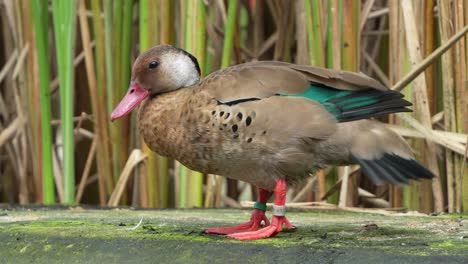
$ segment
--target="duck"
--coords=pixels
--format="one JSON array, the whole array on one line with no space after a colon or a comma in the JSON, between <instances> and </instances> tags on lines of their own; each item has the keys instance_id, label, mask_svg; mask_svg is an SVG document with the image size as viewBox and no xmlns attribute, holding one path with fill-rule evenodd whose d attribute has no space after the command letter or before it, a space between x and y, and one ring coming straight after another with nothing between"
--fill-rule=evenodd
<instances>
[{"instance_id":1,"label":"duck","mask_svg":"<svg viewBox=\"0 0 468 264\"><path fill-rule=\"evenodd\" d=\"M430 179L435 175L416 160L410 147L404 139L381 123L370 118L400 112L409 112L411 104L397 91L389 89L374 79L364 74L275 61L257 61L240 64L216 71L200 80L200 69L197 59L185 50L169 45L158 45L137 56L133 65L130 85L126 94L110 115L112 121L124 117L140 106L138 114L139 131L148 147L158 154L176 159L189 168L203 173L221 175L253 184L258 190L258 197L249 221L239 225L230 227L208 228L205 233L226 235L230 238L241 240L253 240L273 237L284 229L292 230L296 229L286 217L286 194L287 188L301 183L303 179L328 166L358 164L364 174L375 183L406 184L409 180ZM267 200L275 193L271 222L265 215Z\"/></svg>"}]
</instances>

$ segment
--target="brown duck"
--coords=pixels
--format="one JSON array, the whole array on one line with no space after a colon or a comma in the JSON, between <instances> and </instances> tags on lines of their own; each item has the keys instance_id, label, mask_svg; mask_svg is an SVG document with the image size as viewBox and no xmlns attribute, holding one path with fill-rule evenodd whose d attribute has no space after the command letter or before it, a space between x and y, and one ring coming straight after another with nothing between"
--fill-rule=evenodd
<instances>
[{"instance_id":1,"label":"brown duck","mask_svg":"<svg viewBox=\"0 0 468 264\"><path fill-rule=\"evenodd\" d=\"M430 178L434 175L414 159L411 149L403 139L377 122L363 119L390 113L411 111L405 107L412 105L399 93L388 89L375 80L360 73L333 70L274 61L261 61L242 64L214 72L200 81L200 69L195 57L183 50L172 46L155 46L138 57L133 65L131 83L126 95L112 113L112 120L125 116L141 103L139 114L139 128L144 140L152 150L162 155L174 158L193 170L226 176L251 183L258 187L259 195L249 222L238 226L207 229L208 233L228 234L232 238L247 240L271 237L282 230L283 226L294 228L285 217L285 195L288 186L329 165L359 164L365 174L378 184L384 182L396 184L407 183L409 179ZM274 191L276 195L271 224L265 215L266 202ZM263 220L267 226L259 229Z\"/></svg>"}]
</instances>

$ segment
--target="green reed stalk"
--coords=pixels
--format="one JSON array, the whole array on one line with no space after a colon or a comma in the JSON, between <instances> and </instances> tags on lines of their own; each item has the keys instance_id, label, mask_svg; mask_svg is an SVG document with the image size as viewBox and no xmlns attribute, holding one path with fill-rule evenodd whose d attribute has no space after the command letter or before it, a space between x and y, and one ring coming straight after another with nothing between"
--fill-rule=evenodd
<instances>
[{"instance_id":1,"label":"green reed stalk","mask_svg":"<svg viewBox=\"0 0 468 264\"><path fill-rule=\"evenodd\" d=\"M174 38L173 22L174 16L174 10L173 6L175 1L167 0L161 0L159 5L160 9L160 34L159 39L161 44L173 44ZM170 194L169 161L168 157L158 156L158 160L157 163L158 167L159 185L159 193L160 207L165 208L169 206Z\"/></svg>"},{"instance_id":2,"label":"green reed stalk","mask_svg":"<svg viewBox=\"0 0 468 264\"><path fill-rule=\"evenodd\" d=\"M341 24L342 0L328 0L327 11L327 33L326 62L326 67L334 69L341 69L341 44ZM335 168L326 175L325 182L326 189L332 188L335 184L339 178L337 169ZM338 204L339 198L338 191L336 193L330 196L327 200L329 203ZM317 180L322 181L320 173Z\"/></svg>"},{"instance_id":3,"label":"green reed stalk","mask_svg":"<svg viewBox=\"0 0 468 264\"><path fill-rule=\"evenodd\" d=\"M336 51L340 51L341 43L341 28L340 26L342 22L341 19L342 17L340 12L342 11L341 5L341 1L337 0L328 0L327 33L327 48L326 63L328 68L337 69L341 69L341 52Z\"/></svg>"},{"instance_id":4,"label":"green reed stalk","mask_svg":"<svg viewBox=\"0 0 468 264\"><path fill-rule=\"evenodd\" d=\"M196 16L194 20L197 20L193 24L196 28L196 33L191 37L196 37L196 44L195 55L198 59L202 77L205 71L205 62L204 64L206 49L206 26L205 22L206 14L205 5L203 0L199 0L194 4L195 12ZM203 207L203 183L204 175L199 172L193 171L191 176L193 184L190 188L192 188L192 205L198 207Z\"/></svg>"},{"instance_id":5,"label":"green reed stalk","mask_svg":"<svg viewBox=\"0 0 468 264\"><path fill-rule=\"evenodd\" d=\"M196 25L196 37L197 41L196 46L196 56L198 59L202 77L206 73L205 69L206 45L206 8L203 0L198 0L197 10Z\"/></svg>"},{"instance_id":6,"label":"green reed stalk","mask_svg":"<svg viewBox=\"0 0 468 264\"><path fill-rule=\"evenodd\" d=\"M304 4L306 20L307 36L308 51L310 63L315 66L315 61L316 61L313 44L314 39L313 28L313 21L312 17L311 4L310 0L304 0Z\"/></svg>"},{"instance_id":7,"label":"green reed stalk","mask_svg":"<svg viewBox=\"0 0 468 264\"><path fill-rule=\"evenodd\" d=\"M333 60L334 55L333 46L334 41L339 41L334 39L333 31L334 21L333 12L336 12L333 0L328 0L327 5L327 26L326 31L327 29L326 39L327 43L326 44L326 64L327 68L333 68L334 65Z\"/></svg>"},{"instance_id":8,"label":"green reed stalk","mask_svg":"<svg viewBox=\"0 0 468 264\"><path fill-rule=\"evenodd\" d=\"M102 104L106 105L107 94L105 89L106 83L106 73L104 65L105 65L105 55L106 57L105 48L105 34L104 27L102 22L101 13L102 15L100 1L91 1L91 5L93 17L94 34L95 44L95 59L96 71L98 94ZM102 110L106 111L105 113L107 114L107 108Z\"/></svg>"},{"instance_id":9,"label":"green reed stalk","mask_svg":"<svg viewBox=\"0 0 468 264\"><path fill-rule=\"evenodd\" d=\"M308 42L309 52L310 64L316 66L323 67L325 66L323 54L324 54L323 43L321 29L322 29L320 15L321 11L318 1L314 0L305 0L304 3L306 18Z\"/></svg>"},{"instance_id":10,"label":"green reed stalk","mask_svg":"<svg viewBox=\"0 0 468 264\"><path fill-rule=\"evenodd\" d=\"M124 2L122 30L122 36L121 41L122 45L121 66L121 73L122 79L121 78L122 91L124 95L127 89L130 79L131 65L131 57L132 35L132 29L133 7L133 0L125 0Z\"/></svg>"},{"instance_id":11,"label":"green reed stalk","mask_svg":"<svg viewBox=\"0 0 468 264\"><path fill-rule=\"evenodd\" d=\"M119 73L120 75L119 82L115 84L120 91L122 96L126 93L130 81L131 67L132 66L131 61L132 32L133 4L134 4L133 0L124 0L123 10L122 31L121 40L120 38L121 46L120 69ZM121 146L119 150L121 159L120 163L122 167L126 160L129 155L129 148L131 136L130 127L130 118L123 118L122 121L122 130L123 134L120 140L122 141ZM113 175L117 178L119 176Z\"/></svg>"},{"instance_id":12,"label":"green reed stalk","mask_svg":"<svg viewBox=\"0 0 468 264\"><path fill-rule=\"evenodd\" d=\"M342 30L342 68L345 70L358 71L359 35L359 2L351 0L343 0L343 15L342 28L346 28L346 30Z\"/></svg>"},{"instance_id":13,"label":"green reed stalk","mask_svg":"<svg viewBox=\"0 0 468 264\"><path fill-rule=\"evenodd\" d=\"M226 21L224 38L223 47L222 62L220 67L225 68L229 66L231 62L232 51L234 39L234 33L236 25L237 9L238 0L229 0L228 3L227 21Z\"/></svg>"},{"instance_id":14,"label":"green reed stalk","mask_svg":"<svg viewBox=\"0 0 468 264\"><path fill-rule=\"evenodd\" d=\"M184 33L183 42L184 49L193 54L193 18L195 17L193 5L194 1L183 1L181 14L185 14L181 18L181 22L184 26ZM189 172L188 168L181 164L178 177L179 177L179 191L178 208L184 208L190 206L191 201L189 201L190 192L189 187L189 177L188 179Z\"/></svg>"},{"instance_id":15,"label":"green reed stalk","mask_svg":"<svg viewBox=\"0 0 468 264\"><path fill-rule=\"evenodd\" d=\"M43 194L42 199L42 204L51 204L55 203L55 191L52 162L52 143L51 114L51 107L49 83L50 83L48 40L48 5L47 1L37 0L32 0L32 7L36 40L36 44L39 68L40 103L41 113L41 121L42 161L42 190Z\"/></svg>"},{"instance_id":16,"label":"green reed stalk","mask_svg":"<svg viewBox=\"0 0 468 264\"><path fill-rule=\"evenodd\" d=\"M174 28L174 1L170 0L160 0L160 7L161 27L161 31L160 40L161 44L173 44L174 42L175 31Z\"/></svg>"},{"instance_id":17,"label":"green reed stalk","mask_svg":"<svg viewBox=\"0 0 468 264\"><path fill-rule=\"evenodd\" d=\"M157 169L157 158L155 153L149 149L147 145L143 141L141 138L144 153L147 155L146 170L144 176L146 176L148 180L148 186L146 186L148 190L148 206L153 208L156 207L160 207L157 197L156 190L159 189L157 179L156 177L158 172ZM151 35L151 31L150 18L150 0L141 0L139 4L140 9L139 16L139 22L140 54L150 48L152 44L150 39L153 39Z\"/></svg>"},{"instance_id":18,"label":"green reed stalk","mask_svg":"<svg viewBox=\"0 0 468 264\"><path fill-rule=\"evenodd\" d=\"M74 67L73 63L74 55L74 47L75 15L76 3L73 1L64 1L56 0L52 2L52 6L57 54L60 89L61 109L62 132L63 140L63 160L64 192L64 203L73 205L75 196L74 155L74 134L73 111Z\"/></svg>"},{"instance_id":19,"label":"green reed stalk","mask_svg":"<svg viewBox=\"0 0 468 264\"><path fill-rule=\"evenodd\" d=\"M114 52L111 61L108 61L113 72L113 79L111 83L113 84L112 90L112 104L109 109L113 109L123 97L125 93L123 87L119 87L122 85L121 79L122 49L122 31L123 9L123 0L116 0L112 2L114 3L113 12L112 37L112 43L110 43L110 50ZM111 128L112 149L113 159L113 172L114 176L119 175L123 167L125 157L122 154L123 143L122 139L125 135L123 131L125 118L112 123ZM107 190L109 196L112 190ZM126 87L128 83L123 86ZM111 25L107 26L111 28ZM107 49L109 49L108 45Z\"/></svg>"},{"instance_id":20,"label":"green reed stalk","mask_svg":"<svg viewBox=\"0 0 468 264\"><path fill-rule=\"evenodd\" d=\"M108 113L112 112L114 105L113 101L114 95L113 91L115 87L113 85L114 81L113 70L113 53L112 55L113 47L113 40L112 36L113 24L113 0L104 0L104 24L105 30L104 28L105 46L105 59L106 79L107 87L106 85L107 93L107 105Z\"/></svg>"},{"instance_id":21,"label":"green reed stalk","mask_svg":"<svg viewBox=\"0 0 468 264\"><path fill-rule=\"evenodd\" d=\"M101 7L99 1L92 1L91 4L93 16L94 37L96 46L94 55L95 59L96 83L96 91L89 94L92 96L96 96L95 101L93 104L93 109L96 120L95 129L98 138L97 145L97 154L99 179L101 182L99 183L100 189L100 202L102 204L107 192L106 189L110 191L113 187L114 180L111 158L112 154L110 142L109 119L107 86L106 69L102 66L106 64L105 37L105 31L101 16Z\"/></svg>"},{"instance_id":22,"label":"green reed stalk","mask_svg":"<svg viewBox=\"0 0 468 264\"><path fill-rule=\"evenodd\" d=\"M420 187L421 183L413 181L409 184L403 186L403 203L404 207L413 210L420 210L421 206L420 193L421 189ZM402 49L402 57L400 57L401 71L400 76L405 76L411 69L411 63L409 59L409 52L407 46L402 41L402 46L396 48ZM414 102L412 87L408 87L401 92L404 94L405 99L411 102ZM413 142L412 147L415 147L415 142Z\"/></svg>"},{"instance_id":23,"label":"green reed stalk","mask_svg":"<svg viewBox=\"0 0 468 264\"><path fill-rule=\"evenodd\" d=\"M147 178L147 186L142 186L143 188L147 187L148 195L148 202L142 202L142 204L147 204L148 207L154 207L155 199L155 195L154 191L155 181L154 164L155 166L154 156L152 152L144 142L144 141L141 137L142 147L145 154L148 155L147 162L145 167L146 169L139 174L142 180L141 183L146 182L142 179ZM139 43L140 53L144 52L150 47L149 28L149 0L140 0L139 5Z\"/></svg>"},{"instance_id":24,"label":"green reed stalk","mask_svg":"<svg viewBox=\"0 0 468 264\"><path fill-rule=\"evenodd\" d=\"M167 157L159 156L157 158L157 163L159 186L159 207L164 208L170 207L169 206L169 188L170 190L169 183L169 160Z\"/></svg>"},{"instance_id":25,"label":"green reed stalk","mask_svg":"<svg viewBox=\"0 0 468 264\"><path fill-rule=\"evenodd\" d=\"M113 13L113 31L112 29L113 37L113 52L114 52L113 56L114 60L113 69L115 79L114 80L114 85L120 85L120 75L121 63L122 51L121 53L122 45L122 32L123 10L123 0L116 0L112 2L114 3ZM123 95L122 90L119 86L114 89L114 105L120 101Z\"/></svg>"}]
</instances>

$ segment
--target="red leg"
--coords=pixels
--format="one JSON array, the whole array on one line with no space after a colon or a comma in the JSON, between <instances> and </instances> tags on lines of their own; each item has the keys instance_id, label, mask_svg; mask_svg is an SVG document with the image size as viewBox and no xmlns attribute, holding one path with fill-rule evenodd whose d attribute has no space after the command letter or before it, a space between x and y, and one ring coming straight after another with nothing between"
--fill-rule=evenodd
<instances>
[{"instance_id":1,"label":"red leg","mask_svg":"<svg viewBox=\"0 0 468 264\"><path fill-rule=\"evenodd\" d=\"M266 207L266 203L268 199L272 193L263 189L259 188L258 191L258 196L256 205L254 210L249 221L240 225L231 227L212 228L205 231L206 233L215 234L231 234L241 232L253 231L257 230L261 226L262 220L267 227L270 223L265 214Z\"/></svg>"},{"instance_id":2,"label":"red leg","mask_svg":"<svg viewBox=\"0 0 468 264\"><path fill-rule=\"evenodd\" d=\"M276 235L277 233L282 231L284 225L289 229L295 229L288 220L285 216L285 202L287 186L285 179L280 179L277 183L275 189L276 198L275 203L271 225L256 231L245 232L232 234L228 235L228 237L237 239L242 240L253 240L272 237Z\"/></svg>"}]
</instances>

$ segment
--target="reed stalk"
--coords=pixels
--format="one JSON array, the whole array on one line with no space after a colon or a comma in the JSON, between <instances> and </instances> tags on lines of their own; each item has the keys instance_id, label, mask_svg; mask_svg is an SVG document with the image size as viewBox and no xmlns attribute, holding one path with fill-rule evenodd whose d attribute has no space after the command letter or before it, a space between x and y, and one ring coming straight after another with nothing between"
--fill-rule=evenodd
<instances>
[{"instance_id":1,"label":"reed stalk","mask_svg":"<svg viewBox=\"0 0 468 264\"><path fill-rule=\"evenodd\" d=\"M147 206L151 208L160 207L159 199L157 199L157 191L159 191L157 163L157 156L144 142L141 138L143 152L147 157L146 166L146 170L142 170L141 177L142 188L147 188L148 197ZM152 30L151 29L154 25L150 24L150 0L142 0L139 4L140 9L139 16L139 27L140 49L140 54L150 48L153 44L151 40L155 37L151 34ZM143 178L147 179L147 184L142 184L142 183L146 183Z\"/></svg>"},{"instance_id":2,"label":"reed stalk","mask_svg":"<svg viewBox=\"0 0 468 264\"><path fill-rule=\"evenodd\" d=\"M403 1L402 4L403 15L406 35L406 41L412 66L419 64L422 60L422 56L420 52L420 43L417 31L415 15L412 3ZM443 200L439 175L439 171L437 165L437 159L435 149L435 144L432 142L426 142L426 163L428 167L436 176L432 181L434 200L434 210L437 212L443 212ZM423 75L421 75L414 80L414 89L416 105L416 110L420 116L422 123L430 129L432 126L431 118L426 87L426 80L423 72ZM428 208L424 208L423 209L428 210Z\"/></svg>"},{"instance_id":3,"label":"reed stalk","mask_svg":"<svg viewBox=\"0 0 468 264\"><path fill-rule=\"evenodd\" d=\"M87 74L89 92L91 100L93 112L96 118L96 125L94 126L95 136L97 140L97 156L98 180L100 205L105 205L107 201L106 186L109 190L113 188L112 170L112 166L109 158L111 154L109 147L108 117L106 104L107 102L105 90L105 79L104 68L99 66L105 62L103 31L100 15L100 7L92 3L94 27L96 38L96 51L94 55L91 46L91 37L89 31L89 27L86 15L86 8L84 0L79 0L79 18L81 29L81 36L83 47L85 54L85 63Z\"/></svg>"},{"instance_id":4,"label":"reed stalk","mask_svg":"<svg viewBox=\"0 0 468 264\"><path fill-rule=\"evenodd\" d=\"M112 36L113 28L113 0L104 0L103 10L104 12L104 24L105 58L106 81L107 97L107 107L108 113L112 112L114 105L114 100L113 102L114 94L114 89L113 82L114 84L113 65L113 40Z\"/></svg>"},{"instance_id":5,"label":"reed stalk","mask_svg":"<svg viewBox=\"0 0 468 264\"><path fill-rule=\"evenodd\" d=\"M160 40L161 44L173 44L174 42L174 25L173 21L174 15L174 1L170 0L161 0L160 3L160 11L161 23L160 25L161 29Z\"/></svg>"},{"instance_id":6,"label":"reed stalk","mask_svg":"<svg viewBox=\"0 0 468 264\"><path fill-rule=\"evenodd\" d=\"M328 68L337 69L341 69L341 52L339 52L342 41L341 40L341 29L340 25L342 24L341 18L342 10L340 7L342 1L336 0L328 0L328 11L327 34L327 55L326 59Z\"/></svg>"},{"instance_id":7,"label":"reed stalk","mask_svg":"<svg viewBox=\"0 0 468 264\"><path fill-rule=\"evenodd\" d=\"M399 42L399 38L400 34L398 28L400 19L399 18L399 10L398 3L399 2L395 1L389 4L389 39L388 44L389 48L388 67L388 74L389 84L393 84L397 82L400 78L401 67L400 60L400 49L398 48ZM393 187L391 188L389 197L392 207L403 207L403 188ZM389 123L395 123L395 119L392 114L389 118Z\"/></svg>"},{"instance_id":8,"label":"reed stalk","mask_svg":"<svg viewBox=\"0 0 468 264\"><path fill-rule=\"evenodd\" d=\"M38 69L37 56L37 51L34 33L34 21L32 8L30 0L17 1L17 18L21 26L19 34L23 48L28 48L24 58L24 64L18 63L15 68L15 72L24 78L19 81L25 83L23 88L20 84L19 87L25 89L26 93L22 93L27 97L27 101L26 111L30 122L29 126L25 126L26 129L27 141L30 145L30 151L35 159L31 159L31 167L34 186L34 196L39 203L43 203L42 155L41 141L36 139L41 138L41 129L40 92L40 87L33 89L36 84L36 78L41 75L36 73ZM20 70L22 68L24 72Z\"/></svg>"},{"instance_id":9,"label":"reed stalk","mask_svg":"<svg viewBox=\"0 0 468 264\"><path fill-rule=\"evenodd\" d=\"M93 16L94 36L96 45L95 52L95 64L97 82L95 97L97 95L96 104L94 108L97 122L95 129L99 139L98 146L97 155L98 162L100 165L97 173L102 174L101 179L105 183L100 183L100 189L101 204L102 202L102 197L106 195L101 185L107 185L107 189L113 188L114 180L111 157L112 155L110 141L109 113L108 109L109 97L108 91L113 89L108 89L108 81L107 74L113 74L106 71L107 67L102 66L106 64L107 56L111 56L106 52L105 25L103 25L101 15L102 14L100 2L98 1L92 1L91 4Z\"/></svg>"},{"instance_id":10,"label":"reed stalk","mask_svg":"<svg viewBox=\"0 0 468 264\"><path fill-rule=\"evenodd\" d=\"M342 27L348 30L342 30L341 43L341 55L342 69L352 71L359 71L359 56L358 56L360 49L359 43L360 1L344 0L340 9L342 16ZM355 206L355 201L351 198L356 196L358 190L357 187L356 177L350 178L349 172L349 168L345 167L338 171L341 176L342 182L339 201L339 206Z\"/></svg>"},{"instance_id":11,"label":"reed stalk","mask_svg":"<svg viewBox=\"0 0 468 264\"><path fill-rule=\"evenodd\" d=\"M50 124L51 122L51 105L49 87L50 80L49 63L48 34L48 4L46 1L36 0L32 0L32 7L36 40L36 45L38 61L39 78L41 123L41 133L42 150L40 163L42 168L41 174L42 176L42 204L51 204L55 203L55 193L52 158L52 128Z\"/></svg>"},{"instance_id":12,"label":"reed stalk","mask_svg":"<svg viewBox=\"0 0 468 264\"><path fill-rule=\"evenodd\" d=\"M306 11L307 31L309 51L310 64L316 66L321 67L325 66L324 58L323 54L325 54L323 46L322 32L321 17L322 9L320 8L319 1L309 0L304 0L304 7Z\"/></svg>"},{"instance_id":13,"label":"reed stalk","mask_svg":"<svg viewBox=\"0 0 468 264\"><path fill-rule=\"evenodd\" d=\"M342 30L342 45L341 49L342 57L342 67L344 70L357 71L359 68L359 35L359 14L360 6L359 1L348 0L344 0L342 4L343 6L342 13L343 15L341 27L343 28L347 28L347 30Z\"/></svg>"},{"instance_id":14,"label":"reed stalk","mask_svg":"<svg viewBox=\"0 0 468 264\"><path fill-rule=\"evenodd\" d=\"M185 15L182 21L185 30L184 41L184 49L193 54L199 59L200 68L203 69L204 64L202 60L204 58L205 48L205 26L204 22L205 12L204 8L205 8L203 1L185 1L181 12ZM184 166L180 164L179 177L179 207L203 207L203 179L204 177L202 173L190 170Z\"/></svg>"},{"instance_id":15,"label":"reed stalk","mask_svg":"<svg viewBox=\"0 0 468 264\"><path fill-rule=\"evenodd\" d=\"M296 53L295 62L299 64L308 64L310 61L309 54L307 29L306 16L306 12L304 7L305 5L305 0L297 0L295 7L295 16L296 24L295 22L296 32ZM257 53L260 48L260 43L254 39L254 43L255 53ZM254 30L258 31L262 29L258 25L254 24ZM256 10L256 14L261 12ZM259 23L255 20L254 18L254 23Z\"/></svg>"},{"instance_id":16,"label":"reed stalk","mask_svg":"<svg viewBox=\"0 0 468 264\"><path fill-rule=\"evenodd\" d=\"M420 29L421 48L421 52L422 57L425 57L433 52L436 43L434 40L434 17L433 12L435 5L435 0L430 0L421 2L419 6L422 14L416 14L421 17L418 25ZM435 75L434 73L435 65L430 65L424 73L426 85L428 104L427 109L431 116L437 112L435 108L437 100L435 86ZM421 186L421 199L422 203L421 212L432 212L434 205L434 196L431 190L432 186L430 181L422 181ZM443 174L438 171L440 182L443 182ZM441 186L438 187L442 190Z\"/></svg>"},{"instance_id":17,"label":"reed stalk","mask_svg":"<svg viewBox=\"0 0 468 264\"><path fill-rule=\"evenodd\" d=\"M174 25L173 21L174 17L174 1L170 0L161 0L159 3L160 30L159 39L161 44L174 44ZM169 206L170 198L170 185L169 172L170 162L168 158L162 156L158 156L157 159L158 170L159 190L159 194L160 206L164 208Z\"/></svg>"},{"instance_id":18,"label":"reed stalk","mask_svg":"<svg viewBox=\"0 0 468 264\"><path fill-rule=\"evenodd\" d=\"M188 205L188 179L189 169L183 165L179 163L179 167L178 174L177 173L179 179L178 192L178 200L177 207L180 208L186 208Z\"/></svg>"},{"instance_id":19,"label":"reed stalk","mask_svg":"<svg viewBox=\"0 0 468 264\"><path fill-rule=\"evenodd\" d=\"M107 63L112 63L107 65L108 69L112 68L114 78L111 83L113 84L111 95L112 95L112 105L111 109L116 106L123 97L125 93L124 88L129 84L125 84L122 88L121 76L122 54L122 31L123 9L123 0L115 0L113 3L113 24L107 26L112 28L112 40L111 47L106 47L113 51L112 57L112 61L107 61ZM113 175L119 175L123 167L125 157L122 150L123 146L122 138L129 135L123 132L125 122L128 122L127 117L112 123L111 127L111 131L113 162ZM108 194L109 196L112 190L107 189ZM112 6L108 7L106 8L112 8Z\"/></svg>"},{"instance_id":20,"label":"reed stalk","mask_svg":"<svg viewBox=\"0 0 468 264\"><path fill-rule=\"evenodd\" d=\"M225 31L223 45L221 68L225 68L230 66L231 62L232 50L233 47L234 33L236 25L237 12L237 8L238 0L228 0L228 8L227 19L225 27Z\"/></svg>"},{"instance_id":21,"label":"reed stalk","mask_svg":"<svg viewBox=\"0 0 468 264\"><path fill-rule=\"evenodd\" d=\"M73 1L62 1L54 0L52 3L52 13L54 22L55 38L57 53L58 70L60 86L61 112L61 118L62 124L61 131L63 139L63 164L64 186L64 203L73 205L75 196L74 149L73 114L74 101L73 103L74 89L73 81L74 79L74 68L73 61L74 57L75 7L76 3Z\"/></svg>"},{"instance_id":22,"label":"reed stalk","mask_svg":"<svg viewBox=\"0 0 468 264\"><path fill-rule=\"evenodd\" d=\"M181 1L180 12L182 14L180 22L183 27L181 40L183 44L184 49L191 53L193 52L193 26L194 10L193 5L194 1ZM185 208L190 207L189 201L188 197L190 196L189 182L191 179L189 178L190 170L182 164L178 164L179 170L177 175L179 182L178 191L178 208ZM178 163L178 161L175 162Z\"/></svg>"},{"instance_id":23,"label":"reed stalk","mask_svg":"<svg viewBox=\"0 0 468 264\"><path fill-rule=\"evenodd\" d=\"M340 25L343 23L342 20L343 6L342 1L336 0L328 0L327 7L327 16L326 53L326 64L327 68L337 69L341 69L342 61L342 54L341 50L342 42L342 33ZM325 184L326 189L332 188L338 180L338 169L331 170L326 176L323 171L318 173L318 180L320 188L323 189ZM337 204L339 199L338 194L334 194L327 199L330 203ZM320 196L323 197L324 193L320 193Z\"/></svg>"},{"instance_id":24,"label":"reed stalk","mask_svg":"<svg viewBox=\"0 0 468 264\"><path fill-rule=\"evenodd\" d=\"M198 0L193 3L196 15L192 24L192 30L196 33L192 36L196 41L194 51L195 51L195 55L198 59L202 78L205 71L205 65L204 60L206 52L206 20L205 22L206 14L205 5L203 0ZM201 172L192 171L191 175L193 184L189 187L192 189L192 194L191 198L192 202L191 206L199 207L203 207L203 184L204 176Z\"/></svg>"},{"instance_id":25,"label":"reed stalk","mask_svg":"<svg viewBox=\"0 0 468 264\"><path fill-rule=\"evenodd\" d=\"M132 64L131 61L132 32L133 11L134 0L124 0L123 7L122 33L120 41L121 43L121 54L119 74L120 75L119 82L116 84L120 90L122 96L126 93L126 92L130 82L130 76ZM120 139L122 142L120 151L122 160L121 161L121 165L125 164L127 158L129 154L129 147L131 135L130 130L130 118L126 118L122 120L122 129L123 133L124 133ZM118 175L113 175L116 177Z\"/></svg>"},{"instance_id":26,"label":"reed stalk","mask_svg":"<svg viewBox=\"0 0 468 264\"><path fill-rule=\"evenodd\" d=\"M456 93L455 102L457 132L462 133L468 131L468 108L467 104L468 94L467 63L465 41L459 41L454 45L455 61L455 95ZM466 191L468 190L468 169L466 169L466 164L465 157L456 156L455 161L455 171L456 193L455 205L457 209L457 212L461 212L463 207L468 209L468 195ZM468 7L468 3L464 0L457 0L453 2L454 19L453 17L455 32L461 31L468 24L465 20L464 13Z\"/></svg>"}]
</instances>

